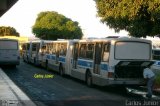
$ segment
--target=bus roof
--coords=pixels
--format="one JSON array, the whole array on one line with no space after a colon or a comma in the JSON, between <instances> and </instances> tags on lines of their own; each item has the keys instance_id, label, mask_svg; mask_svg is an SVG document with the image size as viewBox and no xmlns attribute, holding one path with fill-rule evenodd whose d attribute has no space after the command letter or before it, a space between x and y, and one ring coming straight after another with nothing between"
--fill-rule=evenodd
<instances>
[{"instance_id":1,"label":"bus roof","mask_svg":"<svg viewBox=\"0 0 160 106\"><path fill-rule=\"evenodd\" d=\"M142 42L151 43L151 41L149 40L137 38L131 37L132 38L126 37L120 37L118 38L106 38L92 39L83 39L78 41L83 42L87 42L85 41L90 42L95 42L95 41L99 42L103 42L110 41L108 42L115 41L135 41Z\"/></svg>"},{"instance_id":2,"label":"bus roof","mask_svg":"<svg viewBox=\"0 0 160 106\"><path fill-rule=\"evenodd\" d=\"M19 41L16 39L4 38L0 38L1 42L2 40L5 41Z\"/></svg>"},{"instance_id":3,"label":"bus roof","mask_svg":"<svg viewBox=\"0 0 160 106\"><path fill-rule=\"evenodd\" d=\"M151 43L151 41L150 40L137 38L131 37L120 37L118 38L102 38L88 39L65 39L51 40L38 40L26 42L26 43L30 43L30 42L34 43L34 42L36 43L45 42L43 43L47 42L45 43L59 42L104 42L119 41L135 41L142 42Z\"/></svg>"}]
</instances>

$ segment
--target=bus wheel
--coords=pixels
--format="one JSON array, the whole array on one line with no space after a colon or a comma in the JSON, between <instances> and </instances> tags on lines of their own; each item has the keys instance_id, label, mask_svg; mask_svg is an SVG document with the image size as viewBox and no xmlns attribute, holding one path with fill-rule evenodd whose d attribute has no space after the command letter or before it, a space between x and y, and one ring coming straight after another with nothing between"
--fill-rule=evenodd
<instances>
[{"instance_id":1,"label":"bus wheel","mask_svg":"<svg viewBox=\"0 0 160 106\"><path fill-rule=\"evenodd\" d=\"M27 55L27 57L26 62L29 63L29 59Z\"/></svg>"},{"instance_id":2,"label":"bus wheel","mask_svg":"<svg viewBox=\"0 0 160 106\"><path fill-rule=\"evenodd\" d=\"M88 87L92 87L92 77L90 72L88 71L86 74L86 83Z\"/></svg>"},{"instance_id":3,"label":"bus wheel","mask_svg":"<svg viewBox=\"0 0 160 106\"><path fill-rule=\"evenodd\" d=\"M64 71L62 65L60 65L59 68L59 72L61 76L64 76Z\"/></svg>"},{"instance_id":4,"label":"bus wheel","mask_svg":"<svg viewBox=\"0 0 160 106\"><path fill-rule=\"evenodd\" d=\"M25 62L26 62L24 58L24 54L22 57L24 63Z\"/></svg>"},{"instance_id":5,"label":"bus wheel","mask_svg":"<svg viewBox=\"0 0 160 106\"><path fill-rule=\"evenodd\" d=\"M36 59L34 57L34 65L36 65Z\"/></svg>"},{"instance_id":6,"label":"bus wheel","mask_svg":"<svg viewBox=\"0 0 160 106\"><path fill-rule=\"evenodd\" d=\"M48 61L46 61L45 66L46 69L49 70L48 65Z\"/></svg>"}]
</instances>

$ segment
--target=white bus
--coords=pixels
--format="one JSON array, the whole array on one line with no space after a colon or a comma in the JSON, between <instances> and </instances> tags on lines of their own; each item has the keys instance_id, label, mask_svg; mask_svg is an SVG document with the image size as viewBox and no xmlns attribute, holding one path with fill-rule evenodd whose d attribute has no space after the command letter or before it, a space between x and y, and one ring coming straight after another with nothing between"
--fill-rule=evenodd
<instances>
[{"instance_id":1,"label":"white bus","mask_svg":"<svg viewBox=\"0 0 160 106\"><path fill-rule=\"evenodd\" d=\"M155 73L160 71L160 48L152 48L152 57L155 62L152 66L151 69L152 67L152 71L153 69Z\"/></svg>"},{"instance_id":2,"label":"white bus","mask_svg":"<svg viewBox=\"0 0 160 106\"><path fill-rule=\"evenodd\" d=\"M151 41L147 40L132 38L117 38L115 39L98 39L74 40L54 41L46 45L46 47L45 52L46 50L45 57L42 61L46 64L46 68L54 70L60 72L61 75L65 74L76 78L82 80L86 81L87 85L90 86L94 84L102 86L118 84L144 85L143 74L143 68L152 64L154 63L151 61L152 57L152 46Z\"/></svg>"},{"instance_id":3,"label":"white bus","mask_svg":"<svg viewBox=\"0 0 160 106\"><path fill-rule=\"evenodd\" d=\"M153 47L152 52L153 60L160 60L160 49L154 49Z\"/></svg>"},{"instance_id":4,"label":"white bus","mask_svg":"<svg viewBox=\"0 0 160 106\"><path fill-rule=\"evenodd\" d=\"M43 50L43 49L47 43L51 42L52 41L43 40L39 40L37 41L33 41L27 42L22 45L22 54L23 60L29 63L33 63L35 65L41 65L42 59L44 55Z\"/></svg>"},{"instance_id":5,"label":"white bus","mask_svg":"<svg viewBox=\"0 0 160 106\"><path fill-rule=\"evenodd\" d=\"M71 58L73 45L75 42L79 42L76 40L56 40L58 41L53 41L47 44L46 45L45 49L43 50L45 55L42 61L43 61L43 65L42 66L48 69L53 69L55 71L60 72L61 75L66 74L68 74L69 76L70 72L70 66L69 66L70 64L69 63L71 62Z\"/></svg>"},{"instance_id":6,"label":"white bus","mask_svg":"<svg viewBox=\"0 0 160 106\"><path fill-rule=\"evenodd\" d=\"M13 39L0 39L0 65L11 65L15 66L20 64L20 58L19 45L18 41Z\"/></svg>"},{"instance_id":7,"label":"white bus","mask_svg":"<svg viewBox=\"0 0 160 106\"><path fill-rule=\"evenodd\" d=\"M30 48L30 42L26 42L22 44L22 58L24 62L29 62L29 58Z\"/></svg>"},{"instance_id":8,"label":"white bus","mask_svg":"<svg viewBox=\"0 0 160 106\"><path fill-rule=\"evenodd\" d=\"M152 71L153 69L155 73L159 72L160 70L160 42L159 38L154 38L156 39L151 39L152 43L152 59L156 62L152 65L151 69L152 67Z\"/></svg>"}]
</instances>

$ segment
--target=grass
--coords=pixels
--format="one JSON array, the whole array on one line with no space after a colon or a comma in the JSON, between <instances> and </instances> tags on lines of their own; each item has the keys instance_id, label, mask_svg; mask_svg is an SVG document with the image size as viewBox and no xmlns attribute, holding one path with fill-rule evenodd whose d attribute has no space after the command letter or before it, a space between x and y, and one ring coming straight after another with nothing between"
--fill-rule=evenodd
<instances>
[{"instance_id":1,"label":"grass","mask_svg":"<svg viewBox=\"0 0 160 106\"><path fill-rule=\"evenodd\" d=\"M153 70L156 76L154 87L155 88L160 88L160 70Z\"/></svg>"}]
</instances>

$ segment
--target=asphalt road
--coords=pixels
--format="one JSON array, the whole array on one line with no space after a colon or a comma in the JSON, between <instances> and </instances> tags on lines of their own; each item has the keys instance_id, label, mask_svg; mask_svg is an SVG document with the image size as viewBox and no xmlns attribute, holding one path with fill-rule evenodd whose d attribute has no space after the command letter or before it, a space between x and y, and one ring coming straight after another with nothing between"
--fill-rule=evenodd
<instances>
[{"instance_id":1,"label":"asphalt road","mask_svg":"<svg viewBox=\"0 0 160 106\"><path fill-rule=\"evenodd\" d=\"M47 71L47 70L40 67L36 67L30 64L25 63L21 61L21 64L15 68L9 67L2 67L4 71L10 78L22 91L26 93L29 98L39 106L44 106L42 105L51 106L80 106L107 106L105 105L112 106L132 106L129 104L133 102L131 101L136 101L143 100L143 99L142 95L136 94L128 94L123 91L124 90L119 88L121 87L102 87L94 86L94 88L90 88L86 86L86 84L82 81L80 81L70 77L62 77L58 74L52 71Z\"/></svg>"}]
</instances>

